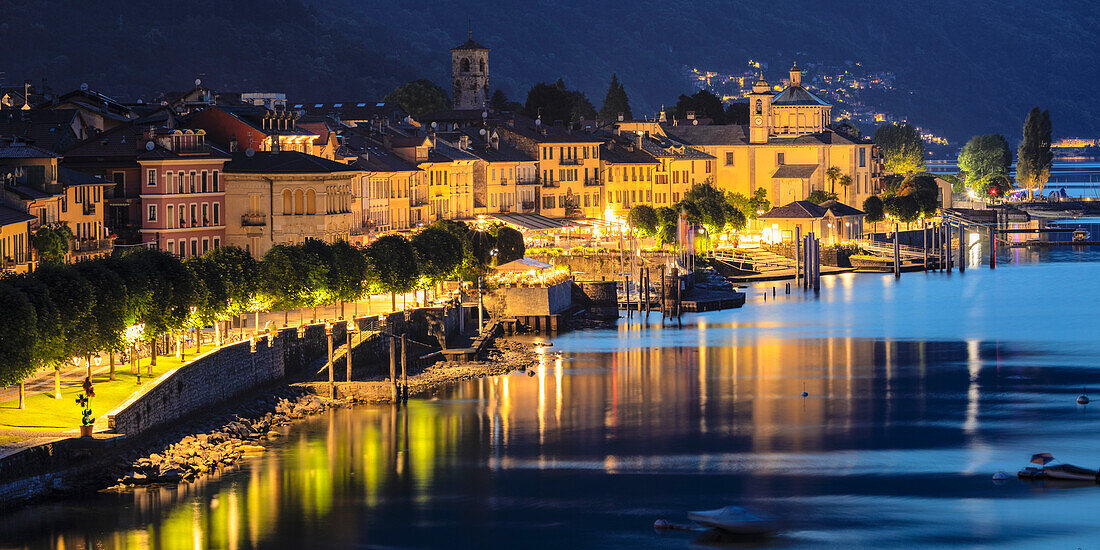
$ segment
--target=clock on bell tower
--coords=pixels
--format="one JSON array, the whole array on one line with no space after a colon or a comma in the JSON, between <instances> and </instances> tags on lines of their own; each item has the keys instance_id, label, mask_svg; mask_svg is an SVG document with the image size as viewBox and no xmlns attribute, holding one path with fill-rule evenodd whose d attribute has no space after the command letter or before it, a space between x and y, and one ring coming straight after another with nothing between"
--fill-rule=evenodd
<instances>
[{"instance_id":1,"label":"clock on bell tower","mask_svg":"<svg viewBox=\"0 0 1100 550\"><path fill-rule=\"evenodd\" d=\"M769 86L761 74L759 78L753 85L752 91L749 95L749 142L753 144L760 144L767 143L770 132L771 112L771 103L773 96Z\"/></svg>"}]
</instances>

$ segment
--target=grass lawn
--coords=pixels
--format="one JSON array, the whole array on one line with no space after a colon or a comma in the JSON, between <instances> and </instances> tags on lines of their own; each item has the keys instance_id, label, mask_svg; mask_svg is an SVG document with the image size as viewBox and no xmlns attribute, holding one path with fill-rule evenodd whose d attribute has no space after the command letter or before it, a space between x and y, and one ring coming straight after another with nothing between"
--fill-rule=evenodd
<instances>
[{"instance_id":1,"label":"grass lawn","mask_svg":"<svg viewBox=\"0 0 1100 550\"><path fill-rule=\"evenodd\" d=\"M78 428L81 420L81 409L75 402L78 395L83 392L80 383L62 387L62 399L53 399L53 392L30 395L26 398L26 409L18 409L18 399L0 402L0 429L8 431L26 430L31 431L64 431ZM173 356L159 356L152 376L145 375L149 360L144 358L141 363L141 387L137 383L137 377L129 372L129 365L116 365L116 381L109 381L106 373L93 377L95 397L91 401L91 408L94 418L105 425L105 414L127 399L131 394L154 380L168 370L178 367L181 363ZM7 436L0 436L0 443L4 442L2 438Z\"/></svg>"}]
</instances>

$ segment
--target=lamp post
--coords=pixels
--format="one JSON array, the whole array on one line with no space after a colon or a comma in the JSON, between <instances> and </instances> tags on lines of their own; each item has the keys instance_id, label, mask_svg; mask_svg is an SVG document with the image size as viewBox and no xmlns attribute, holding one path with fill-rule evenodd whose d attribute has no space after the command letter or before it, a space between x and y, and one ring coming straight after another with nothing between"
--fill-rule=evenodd
<instances>
[{"instance_id":1,"label":"lamp post","mask_svg":"<svg viewBox=\"0 0 1100 550\"><path fill-rule=\"evenodd\" d=\"M195 354L198 355L201 351L201 332L200 327L196 324L195 328L196 348ZM197 311L197 306L191 306L190 312L193 319Z\"/></svg>"},{"instance_id":2,"label":"lamp post","mask_svg":"<svg viewBox=\"0 0 1100 550\"><path fill-rule=\"evenodd\" d=\"M101 355L97 354L93 359L94 363L97 368L101 365L102 359ZM89 373L89 375L89 380L91 377Z\"/></svg>"}]
</instances>

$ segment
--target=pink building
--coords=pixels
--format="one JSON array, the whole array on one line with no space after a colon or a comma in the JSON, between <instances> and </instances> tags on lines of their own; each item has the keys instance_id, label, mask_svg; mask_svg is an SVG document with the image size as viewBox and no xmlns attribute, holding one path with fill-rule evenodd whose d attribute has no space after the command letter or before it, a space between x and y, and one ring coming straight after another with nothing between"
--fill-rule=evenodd
<instances>
[{"instance_id":1,"label":"pink building","mask_svg":"<svg viewBox=\"0 0 1100 550\"><path fill-rule=\"evenodd\" d=\"M140 166L141 226L141 242L155 243L158 248L183 257L197 256L222 245L225 237L225 192L221 174L229 155L207 144L204 130L156 128L151 127L144 130L142 138L146 150L136 158Z\"/></svg>"}]
</instances>

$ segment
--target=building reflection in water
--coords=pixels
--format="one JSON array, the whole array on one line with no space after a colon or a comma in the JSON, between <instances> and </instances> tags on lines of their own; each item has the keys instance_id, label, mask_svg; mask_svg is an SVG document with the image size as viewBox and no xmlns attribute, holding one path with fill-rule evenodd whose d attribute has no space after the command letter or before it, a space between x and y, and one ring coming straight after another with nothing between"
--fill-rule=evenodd
<instances>
[{"instance_id":1,"label":"building reflection in water","mask_svg":"<svg viewBox=\"0 0 1100 550\"><path fill-rule=\"evenodd\" d=\"M98 497L78 510L50 507L33 518L21 517L21 534L36 533L30 547L83 548L239 548L309 546L310 537L323 536L330 546L362 544L371 534L363 524L365 513L376 521L416 522L446 499L493 498L497 474L511 470L593 470L609 473L753 471L743 490L764 490L777 482L766 474L782 471L797 457L891 446L916 447L981 445L981 390L988 360L1010 352L977 340L945 342L835 338L802 339L739 335L734 345L710 347L702 329L694 346L658 347L639 345L656 339L661 327L632 325L618 329L624 348L614 353L580 353L564 356L545 347L535 371L464 382L441 393L439 400L416 400L403 407L361 407L330 412L289 430L267 453L248 458L238 467L180 487L153 487ZM832 469L852 468L855 461L834 460ZM845 286L844 277L827 284Z\"/></svg>"}]
</instances>

